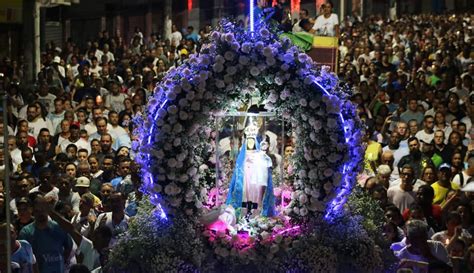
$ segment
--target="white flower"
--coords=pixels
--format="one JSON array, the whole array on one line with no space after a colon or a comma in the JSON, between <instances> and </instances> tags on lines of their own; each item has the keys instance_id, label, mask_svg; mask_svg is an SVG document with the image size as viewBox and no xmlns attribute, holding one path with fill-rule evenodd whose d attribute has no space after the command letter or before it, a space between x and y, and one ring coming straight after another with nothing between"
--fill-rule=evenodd
<instances>
[{"instance_id":1,"label":"white flower","mask_svg":"<svg viewBox=\"0 0 474 273\"><path fill-rule=\"evenodd\" d=\"M317 177L317 170L313 169L309 171L308 174L308 178L312 179L316 179Z\"/></svg>"},{"instance_id":2,"label":"white flower","mask_svg":"<svg viewBox=\"0 0 474 273\"><path fill-rule=\"evenodd\" d=\"M216 78L215 84L217 88L221 89L225 87L225 82L221 80L217 79Z\"/></svg>"},{"instance_id":3,"label":"white flower","mask_svg":"<svg viewBox=\"0 0 474 273\"><path fill-rule=\"evenodd\" d=\"M330 128L336 128L337 126L337 121L333 118L328 118L327 121L327 126Z\"/></svg>"},{"instance_id":4,"label":"white flower","mask_svg":"<svg viewBox=\"0 0 474 273\"><path fill-rule=\"evenodd\" d=\"M158 175L158 181L165 181L166 180L166 176L164 175Z\"/></svg>"},{"instance_id":5,"label":"white flower","mask_svg":"<svg viewBox=\"0 0 474 273\"><path fill-rule=\"evenodd\" d=\"M176 197L174 198L170 198L170 200L169 204L173 207L179 207L181 205L182 199L181 197Z\"/></svg>"},{"instance_id":6,"label":"white flower","mask_svg":"<svg viewBox=\"0 0 474 273\"><path fill-rule=\"evenodd\" d=\"M274 82L278 85L283 85L283 81L281 77L276 76L274 80Z\"/></svg>"},{"instance_id":7,"label":"white flower","mask_svg":"<svg viewBox=\"0 0 474 273\"><path fill-rule=\"evenodd\" d=\"M181 98L178 102L178 103L180 107L184 107L188 105L188 100L184 98Z\"/></svg>"},{"instance_id":8,"label":"white flower","mask_svg":"<svg viewBox=\"0 0 474 273\"><path fill-rule=\"evenodd\" d=\"M225 58L223 56L219 55L217 55L215 59L215 63L218 63L222 65L225 63Z\"/></svg>"},{"instance_id":9,"label":"white flower","mask_svg":"<svg viewBox=\"0 0 474 273\"><path fill-rule=\"evenodd\" d=\"M301 178L306 178L307 176L307 174L305 170L301 169L300 171L299 169L298 176Z\"/></svg>"},{"instance_id":10,"label":"white flower","mask_svg":"<svg viewBox=\"0 0 474 273\"><path fill-rule=\"evenodd\" d=\"M191 101L193 100L195 96L195 92L193 91L191 91L186 94L186 99L190 101Z\"/></svg>"},{"instance_id":11,"label":"white flower","mask_svg":"<svg viewBox=\"0 0 474 273\"><path fill-rule=\"evenodd\" d=\"M260 73L260 71L257 67L253 66L252 68L251 66L250 73L253 77L254 75L254 77L259 75Z\"/></svg>"},{"instance_id":12,"label":"white flower","mask_svg":"<svg viewBox=\"0 0 474 273\"><path fill-rule=\"evenodd\" d=\"M250 60L247 56L241 55L239 58L239 64L244 65L244 66L248 64Z\"/></svg>"},{"instance_id":13,"label":"white flower","mask_svg":"<svg viewBox=\"0 0 474 273\"><path fill-rule=\"evenodd\" d=\"M184 151L183 153L178 154L176 157L176 158L178 161L179 162L183 162L185 159L187 155Z\"/></svg>"},{"instance_id":14,"label":"white flower","mask_svg":"<svg viewBox=\"0 0 474 273\"><path fill-rule=\"evenodd\" d=\"M304 84L309 85L313 83L314 81L314 76L312 75L308 75L310 76L305 77L304 82Z\"/></svg>"},{"instance_id":15,"label":"white flower","mask_svg":"<svg viewBox=\"0 0 474 273\"><path fill-rule=\"evenodd\" d=\"M191 83L190 85L187 81L186 83L183 83L182 88L183 90L188 91L192 89Z\"/></svg>"},{"instance_id":16,"label":"white flower","mask_svg":"<svg viewBox=\"0 0 474 273\"><path fill-rule=\"evenodd\" d=\"M306 99L302 98L299 100L299 102L300 106L305 107L307 106L307 102Z\"/></svg>"},{"instance_id":17,"label":"white flower","mask_svg":"<svg viewBox=\"0 0 474 273\"><path fill-rule=\"evenodd\" d=\"M329 177L333 175L334 171L332 169L328 168L324 170L324 175L327 177Z\"/></svg>"},{"instance_id":18,"label":"white flower","mask_svg":"<svg viewBox=\"0 0 474 273\"><path fill-rule=\"evenodd\" d=\"M324 184L323 187L326 192L330 192L332 190L333 186L330 182L328 182Z\"/></svg>"},{"instance_id":19,"label":"white flower","mask_svg":"<svg viewBox=\"0 0 474 273\"><path fill-rule=\"evenodd\" d=\"M175 158L170 158L169 160L168 158L167 164L170 168L174 168L176 166L177 162Z\"/></svg>"},{"instance_id":20,"label":"white flower","mask_svg":"<svg viewBox=\"0 0 474 273\"><path fill-rule=\"evenodd\" d=\"M310 138L314 143L316 140L316 134L313 132L311 132L310 134Z\"/></svg>"},{"instance_id":21,"label":"white flower","mask_svg":"<svg viewBox=\"0 0 474 273\"><path fill-rule=\"evenodd\" d=\"M317 131L319 131L322 127L322 122L318 120L317 119L314 123L313 128Z\"/></svg>"},{"instance_id":22,"label":"white flower","mask_svg":"<svg viewBox=\"0 0 474 273\"><path fill-rule=\"evenodd\" d=\"M184 183L188 181L189 180L189 176L186 174L182 174L179 178L179 182Z\"/></svg>"},{"instance_id":23,"label":"white flower","mask_svg":"<svg viewBox=\"0 0 474 273\"><path fill-rule=\"evenodd\" d=\"M237 72L237 68L234 66L229 66L226 70L226 71L229 75L233 75Z\"/></svg>"},{"instance_id":24,"label":"white flower","mask_svg":"<svg viewBox=\"0 0 474 273\"><path fill-rule=\"evenodd\" d=\"M235 53L232 51L226 51L224 54L224 58L229 61L232 61L235 57Z\"/></svg>"},{"instance_id":25,"label":"white flower","mask_svg":"<svg viewBox=\"0 0 474 273\"><path fill-rule=\"evenodd\" d=\"M263 48L262 54L267 57L273 57L273 52L271 48L272 47L267 46Z\"/></svg>"},{"instance_id":26,"label":"white flower","mask_svg":"<svg viewBox=\"0 0 474 273\"><path fill-rule=\"evenodd\" d=\"M163 189L163 187L159 184L154 184L153 187L153 191L157 193L160 193Z\"/></svg>"},{"instance_id":27,"label":"white flower","mask_svg":"<svg viewBox=\"0 0 474 273\"><path fill-rule=\"evenodd\" d=\"M168 92L167 95L167 99L170 100L175 100L177 95L176 94L175 92Z\"/></svg>"},{"instance_id":28,"label":"white flower","mask_svg":"<svg viewBox=\"0 0 474 273\"><path fill-rule=\"evenodd\" d=\"M302 207L299 212L300 212L300 216L304 216L303 217L307 215L308 213L308 209L306 207Z\"/></svg>"},{"instance_id":29,"label":"white flower","mask_svg":"<svg viewBox=\"0 0 474 273\"><path fill-rule=\"evenodd\" d=\"M173 128L173 132L175 133L179 133L183 131L183 127L180 123L176 123Z\"/></svg>"},{"instance_id":30,"label":"white flower","mask_svg":"<svg viewBox=\"0 0 474 273\"><path fill-rule=\"evenodd\" d=\"M298 200L300 204L304 204L308 202L308 198L306 194L305 195L304 193L300 195L298 199Z\"/></svg>"},{"instance_id":31,"label":"white flower","mask_svg":"<svg viewBox=\"0 0 474 273\"><path fill-rule=\"evenodd\" d=\"M193 101L191 105L191 110L195 111L199 111L200 109L200 102L198 101Z\"/></svg>"},{"instance_id":32,"label":"white flower","mask_svg":"<svg viewBox=\"0 0 474 273\"><path fill-rule=\"evenodd\" d=\"M171 195L173 196L179 194L181 192L181 188L177 186L174 182L171 183L165 186L165 190L164 190L167 195Z\"/></svg>"},{"instance_id":33,"label":"white flower","mask_svg":"<svg viewBox=\"0 0 474 273\"><path fill-rule=\"evenodd\" d=\"M173 142L173 146L177 147L181 145L181 138L175 138Z\"/></svg>"},{"instance_id":34,"label":"white flower","mask_svg":"<svg viewBox=\"0 0 474 273\"><path fill-rule=\"evenodd\" d=\"M263 231L260 235L262 236L262 240L265 240L269 238L271 234L269 232L265 231Z\"/></svg>"},{"instance_id":35,"label":"white flower","mask_svg":"<svg viewBox=\"0 0 474 273\"><path fill-rule=\"evenodd\" d=\"M223 71L224 69L224 68L223 64L219 63L215 63L213 66L213 71L217 73L219 73Z\"/></svg>"},{"instance_id":36,"label":"white flower","mask_svg":"<svg viewBox=\"0 0 474 273\"><path fill-rule=\"evenodd\" d=\"M314 109L318 107L319 107L320 103L315 100L311 100L309 104L312 109Z\"/></svg>"},{"instance_id":37,"label":"white flower","mask_svg":"<svg viewBox=\"0 0 474 273\"><path fill-rule=\"evenodd\" d=\"M176 105L170 105L167 109L168 113L172 115L175 115L178 111L178 109Z\"/></svg>"},{"instance_id":38,"label":"white flower","mask_svg":"<svg viewBox=\"0 0 474 273\"><path fill-rule=\"evenodd\" d=\"M275 58L271 57L267 57L266 60L266 64L269 66L273 66L276 62Z\"/></svg>"},{"instance_id":39,"label":"white flower","mask_svg":"<svg viewBox=\"0 0 474 273\"><path fill-rule=\"evenodd\" d=\"M270 248L270 253L274 254L278 252L279 250L279 246L276 244L272 244L272 246Z\"/></svg>"},{"instance_id":40,"label":"white flower","mask_svg":"<svg viewBox=\"0 0 474 273\"><path fill-rule=\"evenodd\" d=\"M159 149L159 151L158 149L154 155L159 159L163 159L165 155L162 149Z\"/></svg>"},{"instance_id":41,"label":"white flower","mask_svg":"<svg viewBox=\"0 0 474 273\"><path fill-rule=\"evenodd\" d=\"M181 86L177 85L174 85L172 89L172 91L176 93L177 94L179 94L181 91Z\"/></svg>"},{"instance_id":42,"label":"white flower","mask_svg":"<svg viewBox=\"0 0 474 273\"><path fill-rule=\"evenodd\" d=\"M188 114L184 111L180 111L179 116L180 119L183 120L187 120L188 118Z\"/></svg>"},{"instance_id":43,"label":"white flower","mask_svg":"<svg viewBox=\"0 0 474 273\"><path fill-rule=\"evenodd\" d=\"M192 177L194 177L197 173L198 169L196 167L192 167L187 170L187 174Z\"/></svg>"},{"instance_id":44,"label":"white flower","mask_svg":"<svg viewBox=\"0 0 474 273\"><path fill-rule=\"evenodd\" d=\"M170 133L171 131L171 126L168 124L164 124L161 129L164 133Z\"/></svg>"}]
</instances>

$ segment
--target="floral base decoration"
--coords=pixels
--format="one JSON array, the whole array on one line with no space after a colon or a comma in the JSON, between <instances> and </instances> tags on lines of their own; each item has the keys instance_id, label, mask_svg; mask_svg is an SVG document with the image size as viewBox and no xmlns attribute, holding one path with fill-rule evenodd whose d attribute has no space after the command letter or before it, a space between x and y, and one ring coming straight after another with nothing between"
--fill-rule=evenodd
<instances>
[{"instance_id":1,"label":"floral base decoration","mask_svg":"<svg viewBox=\"0 0 474 273\"><path fill-rule=\"evenodd\" d=\"M282 271L339 272L340 265L349 263L354 268L361 268L361 272L377 272L382 266L381 259L374 242L365 230L359 218L351 216L343 207L353 187L363 154L360 144L362 126L349 99L350 93L327 68L318 66L287 39L280 40L277 33L263 23L258 25L255 32L250 32L224 19L197 54L191 55L187 62L169 71L158 85L139 124L137 148L143 183L142 189L154 208L139 215L124 238L112 252L112 264L123 267L123 262L135 258L143 264L146 272L194 271L207 272L267 272ZM290 203L276 217L258 217L221 228L215 228L201 219L228 209L223 207L211 211L206 204L215 185L215 174L212 170L215 150L213 121L222 112L236 111L243 105L248 104L251 98L258 98L268 111L274 112L288 124L297 140L291 162L293 173L288 183L292 191ZM364 253L370 260L358 259L354 253Z\"/></svg>"}]
</instances>

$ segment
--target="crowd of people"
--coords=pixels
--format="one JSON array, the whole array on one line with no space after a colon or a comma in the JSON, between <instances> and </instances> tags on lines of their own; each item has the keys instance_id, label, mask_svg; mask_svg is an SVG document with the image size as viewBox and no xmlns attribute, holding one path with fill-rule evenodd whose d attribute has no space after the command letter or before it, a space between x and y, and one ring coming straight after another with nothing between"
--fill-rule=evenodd
<instances>
[{"instance_id":1,"label":"crowd of people","mask_svg":"<svg viewBox=\"0 0 474 273\"><path fill-rule=\"evenodd\" d=\"M6 213L12 213L13 226L0 225L1 229L11 230L13 261L20 267L30 266L31 272L98 272L107 259L107 253L120 234L127 230L129 219L137 213L138 202L141 198L139 171L131 146L136 137L133 133L133 116L141 114L155 86L169 69L185 62L189 55L197 51L201 40L211 33L211 26L207 25L197 32L190 26L182 32L173 24L170 39L162 39L155 33L146 38L138 27L129 42L104 30L83 46L75 43L73 39L61 46L50 43L41 57L42 70L38 75L35 92L24 91L22 64L5 58L0 65L3 86L8 94L8 120L1 122L2 126L8 126L8 151L0 150L0 173L4 170L5 155L10 155L11 212L0 210L0 219L4 219ZM330 7L324 6L323 19L309 18L307 10L301 10L299 19L289 21L285 15L278 20L290 30L340 36L338 76L354 93L351 99L357 107L357 114L366 123L364 171L359 175L359 184L385 209L384 231L402 268L418 272L434 268L451 272L471 272L474 268L473 222L474 180L474 97L472 80L474 75L473 29L474 17L470 15L405 15L393 22L373 15L363 19L356 16L347 17L341 23L334 21ZM3 181L0 181L0 207L4 207ZM331 29L321 28L325 19L330 20Z\"/></svg>"}]
</instances>

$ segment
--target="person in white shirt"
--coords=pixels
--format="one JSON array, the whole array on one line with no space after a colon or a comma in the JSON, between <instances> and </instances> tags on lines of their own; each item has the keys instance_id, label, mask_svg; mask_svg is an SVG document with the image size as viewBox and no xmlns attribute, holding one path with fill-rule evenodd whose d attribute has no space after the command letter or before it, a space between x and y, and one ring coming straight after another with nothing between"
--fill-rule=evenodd
<instances>
[{"instance_id":1,"label":"person in white shirt","mask_svg":"<svg viewBox=\"0 0 474 273\"><path fill-rule=\"evenodd\" d=\"M54 135L60 132L60 124L64 119L65 109L64 104L64 100L61 98L56 98L54 101L54 110L49 113L47 117L51 122L53 130L51 133Z\"/></svg>"},{"instance_id":2,"label":"person in white shirt","mask_svg":"<svg viewBox=\"0 0 474 273\"><path fill-rule=\"evenodd\" d=\"M170 38L171 42L171 46L178 46L183 38L181 32L180 32L175 24L173 24L172 27L171 40Z\"/></svg>"},{"instance_id":3,"label":"person in white shirt","mask_svg":"<svg viewBox=\"0 0 474 273\"><path fill-rule=\"evenodd\" d=\"M110 242L112 235L111 229L105 226L100 226L95 229L92 236L91 240L84 236L80 234L80 232L74 228L74 225L68 221L56 211L50 209L49 215L53 220L57 222L62 229L70 235L77 246L77 254L82 254L83 259L82 264L86 266L91 271L101 267L102 266L101 259L101 254L108 246Z\"/></svg>"},{"instance_id":4,"label":"person in white shirt","mask_svg":"<svg viewBox=\"0 0 474 273\"><path fill-rule=\"evenodd\" d=\"M113 235L111 240L109 246L113 246L118 240L118 235L128 230L128 225L129 217L125 213L125 206L126 198L120 193L112 193L109 197L111 211L100 214L97 218L95 225L95 229L97 229L101 226L106 226L111 230Z\"/></svg>"},{"instance_id":5,"label":"person in white shirt","mask_svg":"<svg viewBox=\"0 0 474 273\"><path fill-rule=\"evenodd\" d=\"M468 153L467 158L467 160L468 168L462 171L462 172L455 175L452 181L455 185L456 184L462 188L467 184L470 178L474 176L474 154Z\"/></svg>"},{"instance_id":6,"label":"person in white shirt","mask_svg":"<svg viewBox=\"0 0 474 273\"><path fill-rule=\"evenodd\" d=\"M109 110L113 110L119 112L125 109L123 102L127 96L125 94L118 92L120 91L120 87L118 83L114 81L114 82L109 83L109 88L108 88L110 92L107 96L105 101L105 105Z\"/></svg>"},{"instance_id":7,"label":"person in white shirt","mask_svg":"<svg viewBox=\"0 0 474 273\"><path fill-rule=\"evenodd\" d=\"M60 149L61 147L61 152L66 153L66 149L68 145L72 144L76 145L77 149L86 149L89 153L91 152L91 148L89 142L81 138L80 137L80 131L79 127L75 124L70 125L70 134L69 138L59 143Z\"/></svg>"},{"instance_id":8,"label":"person in white shirt","mask_svg":"<svg viewBox=\"0 0 474 273\"><path fill-rule=\"evenodd\" d=\"M337 14L331 12L333 8L332 3L328 2L321 6L322 11L322 15L318 16L312 29L310 32L320 36L324 36L339 37L339 23Z\"/></svg>"},{"instance_id":9,"label":"person in white shirt","mask_svg":"<svg viewBox=\"0 0 474 273\"><path fill-rule=\"evenodd\" d=\"M301 28L300 23L303 19L308 19L309 17L309 13L307 9L301 9L299 13L299 20L293 25L292 32L301 32L305 30Z\"/></svg>"},{"instance_id":10,"label":"person in white shirt","mask_svg":"<svg viewBox=\"0 0 474 273\"><path fill-rule=\"evenodd\" d=\"M56 99L56 96L50 93L49 92L49 87L47 83L45 82L43 83L41 83L38 90L38 98L37 100L46 108L47 112L50 112L50 108L51 109L55 99Z\"/></svg>"},{"instance_id":11,"label":"person in white shirt","mask_svg":"<svg viewBox=\"0 0 474 273\"><path fill-rule=\"evenodd\" d=\"M406 246L395 254L400 261L400 265L399 268L411 268L414 273L428 272L428 266L430 262L441 262L447 264L449 263L449 258L447 250L440 242L429 240L428 235L428 226L424 221L418 220L410 220L406 225ZM426 253L428 249L429 253Z\"/></svg>"},{"instance_id":12,"label":"person in white shirt","mask_svg":"<svg viewBox=\"0 0 474 273\"><path fill-rule=\"evenodd\" d=\"M91 58L91 67L89 69L89 73L90 71L91 75L96 75L94 76L99 77L101 72L102 68L103 67L99 66L97 56L96 58L95 56Z\"/></svg>"},{"instance_id":13,"label":"person in white shirt","mask_svg":"<svg viewBox=\"0 0 474 273\"><path fill-rule=\"evenodd\" d=\"M415 136L419 141L423 141L425 143L430 143L434 138L434 117L429 115L425 115L427 116L424 116L423 125L423 130L418 131Z\"/></svg>"},{"instance_id":14,"label":"person in white shirt","mask_svg":"<svg viewBox=\"0 0 474 273\"><path fill-rule=\"evenodd\" d=\"M50 120L48 118L44 118L40 115L41 111L36 104L29 104L27 110L28 132L28 134L33 136L35 138L38 136L42 128L48 128L49 131L52 132L54 131L52 127L53 127Z\"/></svg>"}]
</instances>

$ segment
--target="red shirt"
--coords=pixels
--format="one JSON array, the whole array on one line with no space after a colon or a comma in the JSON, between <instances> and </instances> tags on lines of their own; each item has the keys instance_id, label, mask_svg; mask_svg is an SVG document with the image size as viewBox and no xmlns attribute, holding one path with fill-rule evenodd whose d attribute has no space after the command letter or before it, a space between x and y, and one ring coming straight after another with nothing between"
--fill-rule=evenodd
<instances>
[{"instance_id":1,"label":"red shirt","mask_svg":"<svg viewBox=\"0 0 474 273\"><path fill-rule=\"evenodd\" d=\"M442 222L442 210L440 205L437 205L433 204L432 207L432 215L435 221L440 225ZM410 218L411 214L409 209L405 209L402 214L404 220L406 221Z\"/></svg>"}]
</instances>

